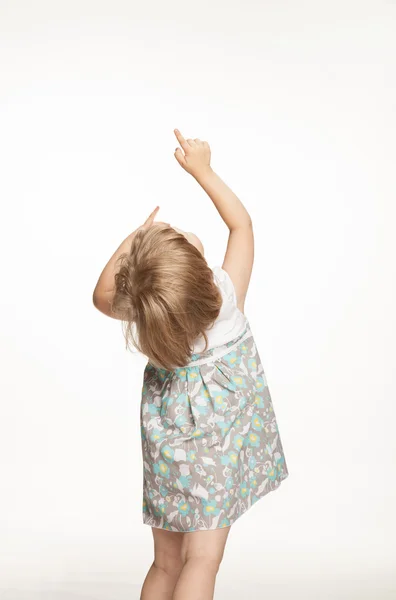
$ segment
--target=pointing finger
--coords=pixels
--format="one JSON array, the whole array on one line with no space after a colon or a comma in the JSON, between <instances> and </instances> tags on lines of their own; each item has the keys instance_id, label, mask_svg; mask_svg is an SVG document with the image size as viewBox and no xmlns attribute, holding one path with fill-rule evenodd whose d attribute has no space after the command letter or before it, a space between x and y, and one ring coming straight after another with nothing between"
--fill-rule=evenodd
<instances>
[{"instance_id":1,"label":"pointing finger","mask_svg":"<svg viewBox=\"0 0 396 600\"><path fill-rule=\"evenodd\" d=\"M178 129L175 129L174 132L176 136L176 137L184 151L187 151L190 147L190 145L185 139Z\"/></svg>"},{"instance_id":2,"label":"pointing finger","mask_svg":"<svg viewBox=\"0 0 396 600\"><path fill-rule=\"evenodd\" d=\"M152 212L147 219L144 224L145 225L147 225L152 224L153 220L154 220L155 216L159 209L159 206L157 206Z\"/></svg>"}]
</instances>

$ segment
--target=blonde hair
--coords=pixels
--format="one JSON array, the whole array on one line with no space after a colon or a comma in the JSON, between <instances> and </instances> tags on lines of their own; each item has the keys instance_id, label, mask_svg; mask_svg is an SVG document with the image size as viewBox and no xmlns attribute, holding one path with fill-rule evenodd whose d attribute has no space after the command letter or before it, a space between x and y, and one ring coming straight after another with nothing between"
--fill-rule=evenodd
<instances>
[{"instance_id":1,"label":"blonde hair","mask_svg":"<svg viewBox=\"0 0 396 600\"><path fill-rule=\"evenodd\" d=\"M132 241L130 251L121 255L116 262L121 265L115 276L115 291L112 302L112 310L119 315L123 323L123 330L127 349L130 343L145 356L154 366L170 370L186 365L190 361L194 342L201 334L205 340L205 351L208 345L206 330L212 326L219 314L222 303L222 297L213 277L213 273L201 252L180 233L176 232L171 226L153 224L150 228L137 231Z\"/></svg>"}]
</instances>

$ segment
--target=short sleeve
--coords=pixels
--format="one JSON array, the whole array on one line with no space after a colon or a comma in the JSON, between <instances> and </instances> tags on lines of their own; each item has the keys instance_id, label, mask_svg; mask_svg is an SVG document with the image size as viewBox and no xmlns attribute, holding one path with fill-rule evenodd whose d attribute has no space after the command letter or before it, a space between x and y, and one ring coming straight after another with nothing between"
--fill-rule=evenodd
<instances>
[{"instance_id":1,"label":"short sleeve","mask_svg":"<svg viewBox=\"0 0 396 600\"><path fill-rule=\"evenodd\" d=\"M237 306L237 300L235 288L230 276L221 266L216 266L212 268L213 272L218 285L223 291L225 295L234 306Z\"/></svg>"}]
</instances>

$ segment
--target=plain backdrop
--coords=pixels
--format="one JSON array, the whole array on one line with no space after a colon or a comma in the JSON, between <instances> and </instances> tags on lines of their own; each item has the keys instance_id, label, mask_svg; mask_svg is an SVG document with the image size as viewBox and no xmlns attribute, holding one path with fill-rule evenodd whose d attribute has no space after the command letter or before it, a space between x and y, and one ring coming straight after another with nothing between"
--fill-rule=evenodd
<instances>
[{"instance_id":1,"label":"plain backdrop","mask_svg":"<svg viewBox=\"0 0 396 600\"><path fill-rule=\"evenodd\" d=\"M280 488L260 501L233 526L218 579L216 599L396 599L395 556L396 457L395 446L395 263L396 5L392 2L379 0L188 2L100 0L37 1L0 0L1 322L0 509L0 599L5 600L138 600L141 583L152 560L152 532L141 520L142 482L139 406L144 358L126 351L120 322L104 316L92 305L92 292L102 269L119 244L159 204L158 218L201 236L210 266L222 264L228 232L207 195L174 159L176 126L187 137L206 139L212 148L212 167L244 202L255 224L256 257L246 307L267 377L290 475Z\"/></svg>"}]
</instances>

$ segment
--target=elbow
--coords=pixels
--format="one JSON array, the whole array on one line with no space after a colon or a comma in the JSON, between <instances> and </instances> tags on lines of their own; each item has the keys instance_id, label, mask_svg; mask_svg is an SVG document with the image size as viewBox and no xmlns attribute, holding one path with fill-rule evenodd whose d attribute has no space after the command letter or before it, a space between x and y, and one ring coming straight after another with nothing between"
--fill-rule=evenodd
<instances>
[{"instance_id":1,"label":"elbow","mask_svg":"<svg viewBox=\"0 0 396 600\"><path fill-rule=\"evenodd\" d=\"M93 304L97 310L106 315L113 318L120 318L113 311L112 301L113 301L113 292L100 292L96 290L92 294L92 300Z\"/></svg>"},{"instance_id":2,"label":"elbow","mask_svg":"<svg viewBox=\"0 0 396 600\"><path fill-rule=\"evenodd\" d=\"M249 214L245 219L241 220L236 224L232 227L230 227L230 231L235 230L239 230L243 229L248 230L253 230L253 224L252 220Z\"/></svg>"},{"instance_id":3,"label":"elbow","mask_svg":"<svg viewBox=\"0 0 396 600\"><path fill-rule=\"evenodd\" d=\"M96 309L101 310L103 305L104 296L96 289L95 289L92 295L92 302Z\"/></svg>"}]
</instances>

